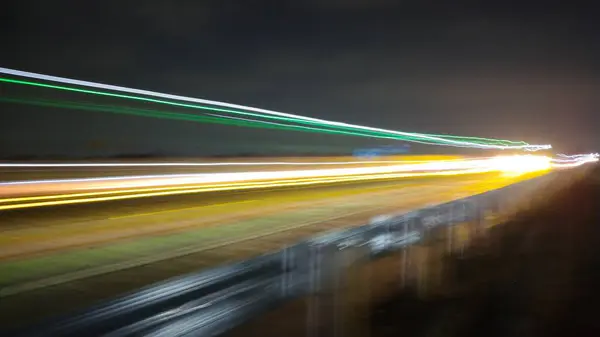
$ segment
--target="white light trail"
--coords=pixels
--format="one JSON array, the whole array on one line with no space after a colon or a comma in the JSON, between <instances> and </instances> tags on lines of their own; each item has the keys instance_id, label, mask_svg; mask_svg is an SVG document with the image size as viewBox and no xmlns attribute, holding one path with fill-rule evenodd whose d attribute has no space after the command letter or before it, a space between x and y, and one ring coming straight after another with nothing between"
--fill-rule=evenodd
<instances>
[{"instance_id":1,"label":"white light trail","mask_svg":"<svg viewBox=\"0 0 600 337\"><path fill-rule=\"evenodd\" d=\"M406 172L451 170L477 168L485 167L487 160L483 159L474 159L459 161L436 161L417 164L409 164L365 167L325 169L305 170L273 171L239 172L211 173L179 174L140 175L84 178L32 180L5 182L0 183L0 186L45 184L82 183L133 180L152 180L151 185L176 184L221 183L237 181L263 180L320 177L325 176L338 176Z\"/></svg>"},{"instance_id":2,"label":"white light trail","mask_svg":"<svg viewBox=\"0 0 600 337\"><path fill-rule=\"evenodd\" d=\"M549 168L550 158L542 156L503 156L499 157L450 161L433 161L421 163L378 166L300 170L268 171L230 172L183 174L170 174L140 175L82 178L31 180L4 182L0 183L0 187L42 185L65 184L83 184L83 189L128 188L134 188L173 185L200 184L211 184L268 180L293 179L323 177L331 177L384 174L410 172L437 172L461 170L499 171L522 172L541 170Z\"/></svg>"},{"instance_id":3,"label":"white light trail","mask_svg":"<svg viewBox=\"0 0 600 337\"><path fill-rule=\"evenodd\" d=\"M316 166L370 164L391 164L414 163L419 163L430 162L430 160L375 160L365 160L363 161L348 161L310 162L287 162L283 161L271 162L183 162L164 162L142 163L127 163L123 162L109 163L0 163L0 168L76 168L129 167L209 167L232 166ZM446 161L456 161L465 159L447 159Z\"/></svg>"},{"instance_id":4,"label":"white light trail","mask_svg":"<svg viewBox=\"0 0 600 337\"><path fill-rule=\"evenodd\" d=\"M520 149L530 151L535 151L545 149L550 149L552 145L517 145L509 146L482 144L455 140L423 134L404 132L364 126L309 117L247 106L184 96L163 93L152 91L80 80L23 71L0 67L0 73L28 78L32 78L40 80L81 86L141 95L202 104L232 108L289 118L297 119L325 124L332 126L352 128L377 132L383 132L403 136L415 137L436 142L443 142L448 144L439 144L439 145L475 147L489 149Z\"/></svg>"},{"instance_id":5,"label":"white light trail","mask_svg":"<svg viewBox=\"0 0 600 337\"><path fill-rule=\"evenodd\" d=\"M561 157L566 159L552 158L552 166L555 168L568 168L577 167L582 165L588 163L598 162L600 155L597 153L593 153L589 154L581 154L571 155L557 154Z\"/></svg>"}]
</instances>

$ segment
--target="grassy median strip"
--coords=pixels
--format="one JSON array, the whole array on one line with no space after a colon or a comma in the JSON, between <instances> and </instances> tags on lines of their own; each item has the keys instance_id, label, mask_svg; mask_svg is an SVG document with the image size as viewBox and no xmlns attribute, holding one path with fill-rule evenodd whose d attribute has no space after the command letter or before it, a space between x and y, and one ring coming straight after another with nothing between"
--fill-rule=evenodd
<instances>
[{"instance_id":1,"label":"grassy median strip","mask_svg":"<svg viewBox=\"0 0 600 337\"><path fill-rule=\"evenodd\" d=\"M92 276L92 270L100 270L108 272L121 269L120 264L131 268L136 264L153 263L148 261L172 258L173 253L182 252L180 256L185 255L185 251L200 251L207 247L238 241L257 235L266 235L279 229L286 230L331 219L338 215L348 215L366 211L382 204L383 199L370 197L354 202L323 206L280 214L271 215L256 219L239 221L230 224L201 228L173 234L142 238L90 248L82 248L67 252L57 252L44 256L20 260L8 261L0 263L0 297L9 293L17 293L14 289L22 284L31 283L41 284L46 279L53 278L52 284L58 284L61 277L71 280L74 274ZM497 182L471 184L437 194L434 203L455 199L459 191L465 194L471 194L498 187ZM399 205L404 204L408 201L396 196Z\"/></svg>"},{"instance_id":2,"label":"grassy median strip","mask_svg":"<svg viewBox=\"0 0 600 337\"><path fill-rule=\"evenodd\" d=\"M11 261L0 263L0 285L4 287L103 265L115 264L152 255L160 255L170 250L179 249L183 247L212 245L217 243L239 239L252 235L277 229L279 227L288 227L296 223L300 224L313 221L356 210L357 204L349 204L332 207L330 206L282 214L256 219L241 221L226 225L204 228L175 234L139 239L131 241L91 248L80 249L75 251L60 253L18 261ZM360 205L364 207L364 202Z\"/></svg>"}]
</instances>

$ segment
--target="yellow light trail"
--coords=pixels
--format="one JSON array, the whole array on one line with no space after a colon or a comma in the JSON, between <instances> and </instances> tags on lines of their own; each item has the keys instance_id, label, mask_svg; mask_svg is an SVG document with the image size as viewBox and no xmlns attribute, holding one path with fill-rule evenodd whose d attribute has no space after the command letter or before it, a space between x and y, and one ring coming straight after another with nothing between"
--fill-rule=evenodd
<instances>
[{"instance_id":1,"label":"yellow light trail","mask_svg":"<svg viewBox=\"0 0 600 337\"><path fill-rule=\"evenodd\" d=\"M131 193L141 193L151 191L160 191L179 190L183 187L178 186L173 187L137 188L122 189L123 184L120 184L121 189L117 190L94 192L59 194L36 196L20 197L0 199L0 203L10 203L30 201L36 201L58 199L81 197L88 197L106 195L113 195ZM25 185L61 182L88 182L89 180L84 178L84 179L51 180L41 181L26 181L21 183ZM8 187L19 187L21 182L9 182L3 189L0 185L0 196L2 192L6 193ZM92 181L108 181L113 178L93 178ZM140 178L138 177L124 176L116 178L123 179L127 179ZM457 159L453 159L449 160L435 160L438 162L450 162L457 161ZM79 189L91 188L89 185L84 187L76 187L75 191ZM287 171L296 175L303 171ZM424 161L409 161L409 163L424 163ZM268 175L272 172L254 172ZM197 175L183 175L184 177L191 176L199 176ZM226 186L233 187L237 185L232 184ZM243 180L241 175L237 180ZM190 186L188 185L186 188L194 187L194 185ZM153 176L140 176L143 177L155 177ZM321 170L320 174L325 175ZM246 172L239 172L240 175ZM162 177L169 177L167 174ZM180 177L180 175L175 175L175 177ZM173 180L169 182L173 185ZM366 164L370 164L373 162L369 162ZM199 187L196 183L195 187Z\"/></svg>"},{"instance_id":2,"label":"yellow light trail","mask_svg":"<svg viewBox=\"0 0 600 337\"><path fill-rule=\"evenodd\" d=\"M361 164L361 165L415 163L426 163L432 160L460 161L465 159L458 156L441 156L422 156L423 158L419 160L414 159L388 160L373 160L367 159L359 161L266 161L244 162L147 162L135 163L137 162L93 163L20 163L0 162L0 168L83 168L110 168L133 167L147 168L156 167L204 167L237 166L330 166ZM405 156L411 158L416 158L420 156Z\"/></svg>"},{"instance_id":3,"label":"yellow light trail","mask_svg":"<svg viewBox=\"0 0 600 337\"><path fill-rule=\"evenodd\" d=\"M41 186L58 183L67 184L69 191L96 190L88 192L57 193L46 195L12 197L0 199L0 210L4 210L85 203L198 193L280 187L300 186L320 184L417 177L459 175L492 172L502 172L513 175L517 175L537 171L549 170L552 165L549 157L528 155L529 156L503 156L490 158L455 160L436 160L425 163L407 163L400 165L372 166L328 169L298 170L290 170L266 172L253 172L215 173L112 177L102 178L14 182L0 184L0 195L5 194L11 188L20 188L24 186Z\"/></svg>"},{"instance_id":4,"label":"yellow light trail","mask_svg":"<svg viewBox=\"0 0 600 337\"><path fill-rule=\"evenodd\" d=\"M180 185L198 183L208 184L215 183L225 183L241 181L258 180L287 179L315 177L355 175L402 172L437 171L476 168L486 168L491 171L499 171L516 167L520 167L524 170L544 168L549 165L549 158L541 156L504 156L499 157L476 159L469 159L450 161L442 160L416 164L404 164L380 166L371 166L340 168L297 170L263 171L229 172L174 174L164 174L83 178L67 179L56 179L10 182L0 183L0 187L6 189L12 186L20 187L34 184L38 189L47 184L75 184L80 183L86 185L76 189L104 189L113 187L118 188L126 187L130 188L159 186L164 185Z\"/></svg>"},{"instance_id":5,"label":"yellow light trail","mask_svg":"<svg viewBox=\"0 0 600 337\"><path fill-rule=\"evenodd\" d=\"M257 189L262 188L300 186L330 183L337 183L353 181L375 180L416 177L456 175L472 174L490 172L486 170L468 169L468 170L422 173L411 173L383 174L366 176L344 177L332 179L328 178L299 179L278 181L262 183L255 182L251 183L224 185L219 185L218 187L182 188L171 188L171 191L163 191L163 189L148 189L143 193L138 193L100 197L80 198L71 199L71 195L69 194L57 196L66 200L42 201L12 204L14 199L0 199L0 203L8 203L10 204L0 206L0 210L7 210L47 206L53 206L95 202L124 200L128 199L175 195L223 191ZM37 197L31 197L32 201ZM128 191L119 193L128 193ZM112 192L108 192L104 194L109 194Z\"/></svg>"}]
</instances>

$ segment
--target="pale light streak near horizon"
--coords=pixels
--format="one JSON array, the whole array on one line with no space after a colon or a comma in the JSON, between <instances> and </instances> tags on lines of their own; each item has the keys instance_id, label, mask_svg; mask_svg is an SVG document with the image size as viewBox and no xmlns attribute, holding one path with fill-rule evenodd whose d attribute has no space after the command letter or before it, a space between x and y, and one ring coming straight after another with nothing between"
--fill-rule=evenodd
<instances>
[{"instance_id":1,"label":"pale light streak near horizon","mask_svg":"<svg viewBox=\"0 0 600 337\"><path fill-rule=\"evenodd\" d=\"M412 163L420 163L429 162L426 160L386 160L363 160L365 161L329 162L209 162L205 163L193 162L168 162L146 163L56 163L0 163L0 168L58 168L81 167L89 168L98 167L187 167L192 167L196 166L201 167L236 166L286 166L337 165L364 164L389 164ZM462 159L449 159L445 161L454 161Z\"/></svg>"},{"instance_id":2,"label":"pale light streak near horizon","mask_svg":"<svg viewBox=\"0 0 600 337\"><path fill-rule=\"evenodd\" d=\"M600 154L596 153L591 153L589 154L579 154L571 155L561 154L557 154L557 156L565 158L567 158L567 160L571 159L586 158L596 158L600 157Z\"/></svg>"},{"instance_id":3,"label":"pale light streak near horizon","mask_svg":"<svg viewBox=\"0 0 600 337\"><path fill-rule=\"evenodd\" d=\"M552 166L555 168L571 168L580 166L589 163L598 162L600 155L597 153L593 153L589 154L582 154L570 155L558 154L558 156L562 157L567 159L563 159L553 158L552 161Z\"/></svg>"}]
</instances>

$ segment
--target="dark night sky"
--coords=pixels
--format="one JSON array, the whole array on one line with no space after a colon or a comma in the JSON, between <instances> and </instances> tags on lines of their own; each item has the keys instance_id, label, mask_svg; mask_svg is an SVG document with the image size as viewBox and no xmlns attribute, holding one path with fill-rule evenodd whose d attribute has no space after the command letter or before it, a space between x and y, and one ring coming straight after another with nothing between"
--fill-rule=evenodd
<instances>
[{"instance_id":1,"label":"dark night sky","mask_svg":"<svg viewBox=\"0 0 600 337\"><path fill-rule=\"evenodd\" d=\"M594 10L563 1L550 2L494 1L278 0L144 1L20 1L0 12L3 37L0 66L120 85L238 103L294 113L406 131L459 134L553 144L560 152L598 151L600 138L597 134L600 79L600 32ZM203 126L168 121L50 110L33 111L14 106L1 106L0 150L7 154L92 153L89 143L100 142L104 152L150 152L193 154L205 152L209 145L216 150L225 143ZM309 147L322 140L309 134L260 134L256 130L226 133L228 139L256 146L275 143ZM345 139L325 143L344 146Z\"/></svg>"}]
</instances>

